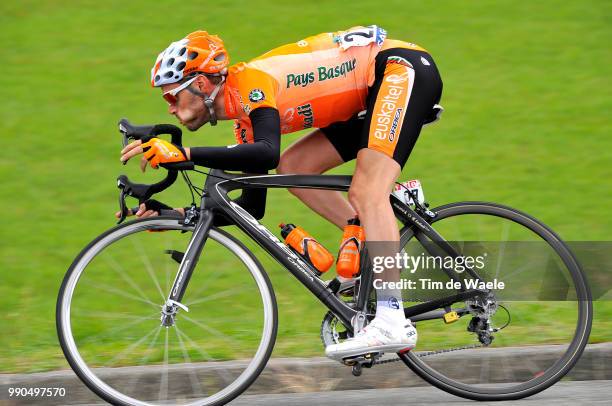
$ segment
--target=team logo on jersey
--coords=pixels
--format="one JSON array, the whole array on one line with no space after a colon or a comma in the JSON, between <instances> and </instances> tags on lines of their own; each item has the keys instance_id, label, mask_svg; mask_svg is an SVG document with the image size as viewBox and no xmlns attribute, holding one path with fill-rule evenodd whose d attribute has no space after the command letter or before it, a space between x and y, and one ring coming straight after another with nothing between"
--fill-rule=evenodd
<instances>
[{"instance_id":1,"label":"team logo on jersey","mask_svg":"<svg viewBox=\"0 0 612 406\"><path fill-rule=\"evenodd\" d=\"M329 79L333 79L342 76L346 76L346 74L354 70L357 62L354 57L352 60L344 62L334 67L326 68L328 67L322 66L317 68L318 72L318 80L323 81Z\"/></svg>"},{"instance_id":2,"label":"team logo on jersey","mask_svg":"<svg viewBox=\"0 0 612 406\"><path fill-rule=\"evenodd\" d=\"M249 104L245 104L241 95L237 92L235 93L239 101L240 106L243 111L248 115L249 115L251 111L251 107ZM234 107L231 105L230 103L230 107ZM232 111L233 113L233 108Z\"/></svg>"},{"instance_id":3,"label":"team logo on jersey","mask_svg":"<svg viewBox=\"0 0 612 406\"><path fill-rule=\"evenodd\" d=\"M260 89L253 89L249 94L249 100L254 103L260 102L261 101L265 99L265 95L263 91Z\"/></svg>"},{"instance_id":4,"label":"team logo on jersey","mask_svg":"<svg viewBox=\"0 0 612 406\"><path fill-rule=\"evenodd\" d=\"M301 105L297 107L298 116L299 115L304 117L304 121L303 126L304 129L312 127L314 122L314 117L311 104L307 103L308 104Z\"/></svg>"},{"instance_id":5,"label":"team logo on jersey","mask_svg":"<svg viewBox=\"0 0 612 406\"><path fill-rule=\"evenodd\" d=\"M394 63L406 66L411 68L413 67L411 63L405 59L401 57L397 56L390 56L387 60L387 64L391 64Z\"/></svg>"},{"instance_id":6,"label":"team logo on jersey","mask_svg":"<svg viewBox=\"0 0 612 406\"><path fill-rule=\"evenodd\" d=\"M352 60L345 61L335 66L330 67L326 66L318 66L316 72L314 71L299 73L291 73L286 76L286 88L301 86L301 87L305 87L318 80L320 82L330 79L341 77L341 76L346 77L347 74L355 70L357 61L354 57Z\"/></svg>"},{"instance_id":7,"label":"team logo on jersey","mask_svg":"<svg viewBox=\"0 0 612 406\"><path fill-rule=\"evenodd\" d=\"M294 86L298 86L305 87L314 82L315 80L315 73L313 72L304 73L288 74L286 78L287 80L287 88Z\"/></svg>"},{"instance_id":8,"label":"team logo on jersey","mask_svg":"<svg viewBox=\"0 0 612 406\"><path fill-rule=\"evenodd\" d=\"M389 136L388 137L391 142L395 139L397 129L399 122L400 117L402 116L403 108L397 108L392 123L391 128L389 132Z\"/></svg>"},{"instance_id":9,"label":"team logo on jersey","mask_svg":"<svg viewBox=\"0 0 612 406\"><path fill-rule=\"evenodd\" d=\"M405 73L397 74L392 74L385 76L385 81L391 83L395 85L399 85L408 81L409 79L409 72L403 72Z\"/></svg>"}]
</instances>

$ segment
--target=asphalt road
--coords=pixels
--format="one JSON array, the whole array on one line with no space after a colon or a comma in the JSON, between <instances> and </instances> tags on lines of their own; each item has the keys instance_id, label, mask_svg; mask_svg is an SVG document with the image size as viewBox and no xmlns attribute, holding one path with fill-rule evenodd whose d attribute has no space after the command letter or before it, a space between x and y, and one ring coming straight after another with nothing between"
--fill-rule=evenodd
<instances>
[{"instance_id":1,"label":"asphalt road","mask_svg":"<svg viewBox=\"0 0 612 406\"><path fill-rule=\"evenodd\" d=\"M305 393L301 394L255 395L244 395L229 404L231 406L285 406L289 405L302 406L336 406L359 405L377 406L424 405L490 405L499 406L511 404L522 405L552 405L556 406L569 405L612 405L612 380L600 380L598 381L586 381L560 382L548 389L531 397L517 401L495 402L477 402L453 396L432 387L420 387L396 389L372 390L361 390Z\"/></svg>"}]
</instances>

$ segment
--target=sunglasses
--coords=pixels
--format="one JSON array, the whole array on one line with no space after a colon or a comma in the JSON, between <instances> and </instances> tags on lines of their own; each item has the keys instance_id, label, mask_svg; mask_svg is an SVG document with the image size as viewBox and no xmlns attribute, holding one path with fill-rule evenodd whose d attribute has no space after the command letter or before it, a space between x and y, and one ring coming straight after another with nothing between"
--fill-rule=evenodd
<instances>
[{"instance_id":1,"label":"sunglasses","mask_svg":"<svg viewBox=\"0 0 612 406\"><path fill-rule=\"evenodd\" d=\"M162 97L171 105L175 105L178 101L178 93L190 86L195 80L197 76L190 79L183 83L179 86L173 89L163 93Z\"/></svg>"}]
</instances>

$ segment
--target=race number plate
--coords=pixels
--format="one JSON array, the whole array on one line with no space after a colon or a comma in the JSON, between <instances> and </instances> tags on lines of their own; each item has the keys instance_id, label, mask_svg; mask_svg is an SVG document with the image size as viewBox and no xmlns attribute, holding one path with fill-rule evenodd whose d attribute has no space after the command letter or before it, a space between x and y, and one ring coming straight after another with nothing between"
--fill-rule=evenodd
<instances>
[{"instance_id":1,"label":"race number plate","mask_svg":"<svg viewBox=\"0 0 612 406\"><path fill-rule=\"evenodd\" d=\"M371 25L366 27L340 33L336 40L339 44L341 48L345 50L353 46L365 46L375 42L380 46L386 37L386 31L383 29L375 25Z\"/></svg>"},{"instance_id":2,"label":"race number plate","mask_svg":"<svg viewBox=\"0 0 612 406\"><path fill-rule=\"evenodd\" d=\"M415 205L411 197L406 188L411 191L412 195L416 195L417 200L420 204L424 204L425 200L424 193L420 181L415 179L396 184L393 193L397 198L404 202L408 205Z\"/></svg>"}]
</instances>

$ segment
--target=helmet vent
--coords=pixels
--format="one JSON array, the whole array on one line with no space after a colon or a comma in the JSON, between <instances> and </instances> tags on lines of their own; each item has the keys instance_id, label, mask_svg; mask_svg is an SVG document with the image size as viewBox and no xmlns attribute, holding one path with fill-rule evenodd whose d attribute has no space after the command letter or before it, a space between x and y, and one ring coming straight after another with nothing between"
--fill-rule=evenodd
<instances>
[{"instance_id":1,"label":"helmet vent","mask_svg":"<svg viewBox=\"0 0 612 406\"><path fill-rule=\"evenodd\" d=\"M156 75L155 78L155 82L158 82L160 80L160 76L158 75Z\"/></svg>"},{"instance_id":2,"label":"helmet vent","mask_svg":"<svg viewBox=\"0 0 612 406\"><path fill-rule=\"evenodd\" d=\"M213 59L218 62L218 61L222 61L225 60L225 54L223 53L218 55Z\"/></svg>"},{"instance_id":3,"label":"helmet vent","mask_svg":"<svg viewBox=\"0 0 612 406\"><path fill-rule=\"evenodd\" d=\"M198 57L198 53L194 51L190 51L192 52L189 52L188 56L189 60L193 60L197 58Z\"/></svg>"},{"instance_id":4,"label":"helmet vent","mask_svg":"<svg viewBox=\"0 0 612 406\"><path fill-rule=\"evenodd\" d=\"M171 71L167 71L164 75L165 78L169 78L173 76L173 72Z\"/></svg>"},{"instance_id":5,"label":"helmet vent","mask_svg":"<svg viewBox=\"0 0 612 406\"><path fill-rule=\"evenodd\" d=\"M181 48L181 49L178 54L179 56L183 56L186 51L186 47L185 47Z\"/></svg>"},{"instance_id":6,"label":"helmet vent","mask_svg":"<svg viewBox=\"0 0 612 406\"><path fill-rule=\"evenodd\" d=\"M173 65L175 61L175 59L174 58L170 58L167 62L167 66L169 67Z\"/></svg>"},{"instance_id":7,"label":"helmet vent","mask_svg":"<svg viewBox=\"0 0 612 406\"><path fill-rule=\"evenodd\" d=\"M184 62L180 62L176 67L176 68L178 71L182 71L185 67L186 66L186 62L182 61Z\"/></svg>"}]
</instances>

